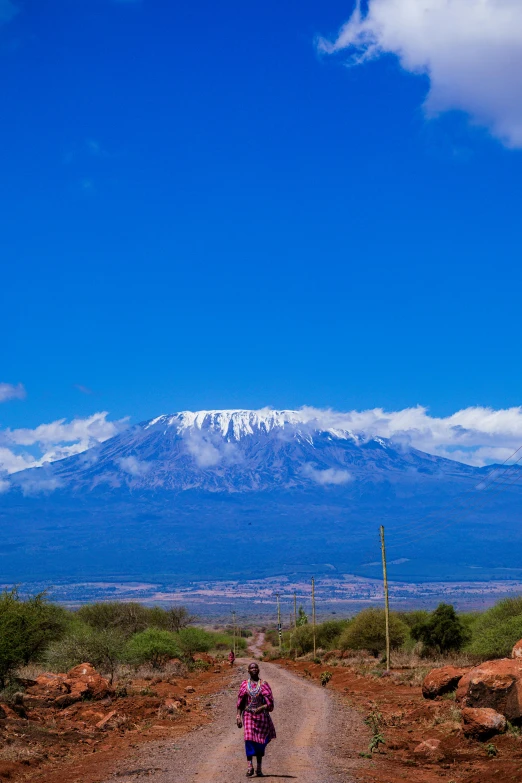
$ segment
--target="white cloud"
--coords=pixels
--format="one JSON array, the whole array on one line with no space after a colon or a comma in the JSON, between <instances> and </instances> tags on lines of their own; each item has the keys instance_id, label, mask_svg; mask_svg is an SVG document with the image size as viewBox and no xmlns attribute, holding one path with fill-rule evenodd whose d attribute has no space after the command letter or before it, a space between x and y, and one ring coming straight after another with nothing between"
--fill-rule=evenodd
<instances>
[{"instance_id":1,"label":"white cloud","mask_svg":"<svg viewBox=\"0 0 522 783\"><path fill-rule=\"evenodd\" d=\"M151 466L149 462L137 458L133 456L118 459L118 464L122 470L132 476L143 476L150 470Z\"/></svg>"},{"instance_id":2,"label":"white cloud","mask_svg":"<svg viewBox=\"0 0 522 783\"><path fill-rule=\"evenodd\" d=\"M461 410L447 417L432 417L425 407L418 406L393 412L388 412L379 408L363 411L340 412L304 407L301 412L304 420L314 426L335 430L347 430L370 437L381 436L432 454L480 466L506 460L522 443L522 406L498 410L480 407L472 407ZM522 449L516 457L522 456Z\"/></svg>"},{"instance_id":3,"label":"white cloud","mask_svg":"<svg viewBox=\"0 0 522 783\"><path fill-rule=\"evenodd\" d=\"M119 433L127 426L127 419L107 421L108 412L99 412L83 419L77 418L69 422L64 419L57 420L48 424L43 424L33 429L23 428L13 430L9 429L0 432L0 469L13 473L32 467L38 467L75 454L81 453ZM23 449L31 448L31 453Z\"/></svg>"},{"instance_id":4,"label":"white cloud","mask_svg":"<svg viewBox=\"0 0 522 783\"><path fill-rule=\"evenodd\" d=\"M522 0L369 0L367 13L363 14L358 0L355 10L333 41L319 39L319 50L330 54L348 52L350 64L357 65L390 53L397 56L403 68L411 73L429 75L430 87L425 103L425 109L428 117L450 110L463 110L474 122L487 128L508 147L522 148Z\"/></svg>"},{"instance_id":5,"label":"white cloud","mask_svg":"<svg viewBox=\"0 0 522 783\"><path fill-rule=\"evenodd\" d=\"M21 383L14 385L7 383L0 383L0 403L3 402L14 399L24 399L26 396L26 392L24 387Z\"/></svg>"},{"instance_id":6,"label":"white cloud","mask_svg":"<svg viewBox=\"0 0 522 783\"><path fill-rule=\"evenodd\" d=\"M5 438L14 444L27 446L37 444L41 445L87 441L101 442L113 436L122 430L126 423L126 418L115 422L107 421L108 412L98 412L84 419L78 418L68 422L63 418L47 424L43 424L33 429L25 429L5 430Z\"/></svg>"},{"instance_id":7,"label":"white cloud","mask_svg":"<svg viewBox=\"0 0 522 783\"><path fill-rule=\"evenodd\" d=\"M11 485L9 481L5 479L0 478L0 494L2 494L8 491L11 487Z\"/></svg>"},{"instance_id":8,"label":"white cloud","mask_svg":"<svg viewBox=\"0 0 522 783\"><path fill-rule=\"evenodd\" d=\"M305 463L302 470L304 475L321 485L340 485L345 484L352 480L352 477L349 471L331 468L322 470L315 468L311 463Z\"/></svg>"},{"instance_id":9,"label":"white cloud","mask_svg":"<svg viewBox=\"0 0 522 783\"><path fill-rule=\"evenodd\" d=\"M236 462L239 458L239 453L236 445L225 441L218 433L214 432L203 433L202 431L196 428L186 429L184 436L187 450L200 468L214 467L224 460L227 463Z\"/></svg>"}]
</instances>

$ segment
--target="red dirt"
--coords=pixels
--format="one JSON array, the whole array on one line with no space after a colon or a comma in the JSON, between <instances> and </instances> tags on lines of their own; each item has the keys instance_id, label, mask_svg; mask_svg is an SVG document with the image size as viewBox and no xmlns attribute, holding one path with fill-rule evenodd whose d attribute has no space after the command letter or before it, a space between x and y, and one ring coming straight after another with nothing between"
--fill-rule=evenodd
<instances>
[{"instance_id":1,"label":"red dirt","mask_svg":"<svg viewBox=\"0 0 522 783\"><path fill-rule=\"evenodd\" d=\"M285 660L279 660L278 664L302 676L318 680L322 671L329 670L333 675L327 687L341 694L343 703L358 710L366 717L370 712L379 713L382 717L380 724L386 743L368 759L361 758L361 769L354 772L356 779L366 783L438 783L501 783L522 783L522 737L510 733L496 736L483 743L464 737L455 702L451 699L441 698L429 701L423 698L421 687L395 683L392 677L362 676L352 668ZM426 754L414 751L425 740L435 740L436 749ZM491 742L495 747L498 755L489 757L486 749ZM367 746L360 749L361 754L369 751ZM368 730L368 742L372 733Z\"/></svg>"},{"instance_id":2,"label":"red dirt","mask_svg":"<svg viewBox=\"0 0 522 783\"><path fill-rule=\"evenodd\" d=\"M223 665L206 672L189 673L186 677L177 676L169 682L159 678L132 681L128 695L97 701L81 701L63 710L48 708L27 709L27 718L16 717L0 720L0 782L15 783L29 780L34 783L94 783L105 777L128 752L140 744L164 738L176 738L212 720L205 708L206 698L222 689L230 678L230 670ZM167 714L161 708L166 699L186 701L186 705L173 715ZM95 727L114 710L115 714L103 729ZM195 693L189 694L184 691L189 686L195 687Z\"/></svg>"}]
</instances>

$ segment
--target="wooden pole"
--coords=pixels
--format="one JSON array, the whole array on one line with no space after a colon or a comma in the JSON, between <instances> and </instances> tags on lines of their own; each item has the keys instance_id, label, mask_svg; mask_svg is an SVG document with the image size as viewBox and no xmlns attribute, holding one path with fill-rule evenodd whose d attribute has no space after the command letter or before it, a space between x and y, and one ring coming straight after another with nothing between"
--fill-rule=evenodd
<instances>
[{"instance_id":1,"label":"wooden pole","mask_svg":"<svg viewBox=\"0 0 522 783\"><path fill-rule=\"evenodd\" d=\"M313 645L314 659L316 656L316 620L315 597L315 580L313 576L311 581L312 597L312 614L313 636Z\"/></svg>"},{"instance_id":2,"label":"wooden pole","mask_svg":"<svg viewBox=\"0 0 522 783\"><path fill-rule=\"evenodd\" d=\"M389 612L389 597L387 573L386 553L385 544L385 539L384 526L381 525L380 529L380 533L382 556L384 587L385 609L386 646L386 669L389 673L390 667L390 635Z\"/></svg>"},{"instance_id":3,"label":"wooden pole","mask_svg":"<svg viewBox=\"0 0 522 783\"><path fill-rule=\"evenodd\" d=\"M233 648L234 656L236 653L236 612L234 611L232 612L233 620Z\"/></svg>"},{"instance_id":4,"label":"wooden pole","mask_svg":"<svg viewBox=\"0 0 522 783\"><path fill-rule=\"evenodd\" d=\"M282 628L281 623L280 602L279 593L277 593L277 606L278 626L279 648L280 655L282 652Z\"/></svg>"}]
</instances>

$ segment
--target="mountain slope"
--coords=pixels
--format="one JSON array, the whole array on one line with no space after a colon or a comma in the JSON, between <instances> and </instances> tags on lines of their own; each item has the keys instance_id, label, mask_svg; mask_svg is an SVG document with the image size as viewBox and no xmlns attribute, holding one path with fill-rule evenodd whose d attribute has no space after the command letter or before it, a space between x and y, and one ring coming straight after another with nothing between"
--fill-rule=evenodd
<instances>
[{"instance_id":1,"label":"mountain slope","mask_svg":"<svg viewBox=\"0 0 522 783\"><path fill-rule=\"evenodd\" d=\"M179 580L269 574L285 571L334 571L374 575L378 555L377 526L386 523L397 578L474 578L514 575L509 569L518 568L522 534L517 520L522 496L518 481L490 497L480 489L486 471L407 448L381 438L370 438L345 430L329 429L295 411L201 411L162 416L129 429L85 453L11 476L13 489L0 497L0 522L5 533L0 565L6 580L104 578ZM470 510L455 526L451 525L460 507Z\"/></svg>"}]
</instances>

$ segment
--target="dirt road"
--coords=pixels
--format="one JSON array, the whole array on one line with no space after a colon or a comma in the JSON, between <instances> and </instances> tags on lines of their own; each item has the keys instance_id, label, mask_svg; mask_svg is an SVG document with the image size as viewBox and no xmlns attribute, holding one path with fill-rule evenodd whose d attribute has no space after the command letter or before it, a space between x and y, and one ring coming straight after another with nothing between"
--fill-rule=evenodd
<instances>
[{"instance_id":1,"label":"dirt road","mask_svg":"<svg viewBox=\"0 0 522 783\"><path fill-rule=\"evenodd\" d=\"M261 663L261 676L269 682L274 692L275 706L273 717L278 737L268 747L264 765L265 776L275 779L295 779L303 783L333 783L342 779L343 783L352 783L351 769L356 767L363 732L359 716L341 705L330 692L270 663ZM236 693L240 683L246 676L248 659L239 660L229 688L213 699L214 722L173 743L164 741L141 746L134 757L112 774L104 783L135 783L145 776L156 783L237 783L245 779L246 766L242 731L235 726Z\"/></svg>"}]
</instances>

